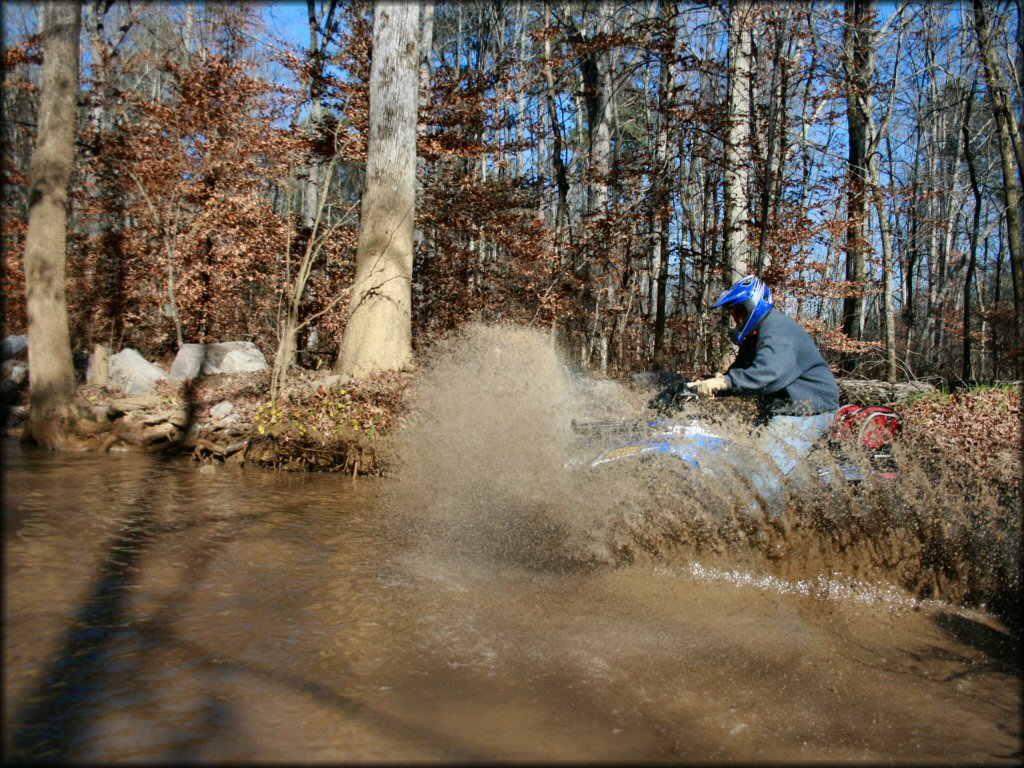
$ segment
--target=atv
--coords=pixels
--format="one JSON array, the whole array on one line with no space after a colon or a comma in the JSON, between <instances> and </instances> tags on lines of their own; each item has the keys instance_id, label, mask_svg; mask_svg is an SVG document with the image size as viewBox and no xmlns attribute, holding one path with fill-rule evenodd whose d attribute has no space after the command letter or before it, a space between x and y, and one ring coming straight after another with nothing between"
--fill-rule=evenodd
<instances>
[{"instance_id":1,"label":"atv","mask_svg":"<svg viewBox=\"0 0 1024 768\"><path fill-rule=\"evenodd\" d=\"M581 456L587 457L571 463L598 467L615 462L648 459L655 456L670 456L692 469L708 469L725 464L741 469L755 459L750 450L721 434L707 420L692 412L692 407L699 399L697 393L690 389L690 381L674 374L654 374L664 387L647 405L654 414L644 419L579 422L573 419L572 430L582 438ZM849 404L838 409L830 430L821 440L821 445L835 458L835 462L823 462L813 468L824 483L833 480L837 465L847 483L859 484L865 479L865 469L881 478L892 480L898 477L891 449L901 430L900 416L888 406L864 406ZM867 462L855 460L860 456L866 456Z\"/></svg>"}]
</instances>

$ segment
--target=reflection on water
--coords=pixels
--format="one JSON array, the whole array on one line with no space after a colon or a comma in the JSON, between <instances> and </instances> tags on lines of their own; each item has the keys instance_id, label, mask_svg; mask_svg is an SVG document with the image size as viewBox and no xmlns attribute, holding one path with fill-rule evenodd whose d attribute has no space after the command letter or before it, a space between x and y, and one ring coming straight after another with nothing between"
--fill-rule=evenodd
<instances>
[{"instance_id":1,"label":"reflection on water","mask_svg":"<svg viewBox=\"0 0 1024 768\"><path fill-rule=\"evenodd\" d=\"M1020 674L1013 641L992 618L935 604L861 599L855 593L774 589L728 572L645 564L578 571L516 566L514 560L424 546L380 499L395 498L387 481L216 468L140 455L53 455L4 442L4 756L6 760L146 761L577 760L888 760L1020 763Z\"/></svg>"}]
</instances>

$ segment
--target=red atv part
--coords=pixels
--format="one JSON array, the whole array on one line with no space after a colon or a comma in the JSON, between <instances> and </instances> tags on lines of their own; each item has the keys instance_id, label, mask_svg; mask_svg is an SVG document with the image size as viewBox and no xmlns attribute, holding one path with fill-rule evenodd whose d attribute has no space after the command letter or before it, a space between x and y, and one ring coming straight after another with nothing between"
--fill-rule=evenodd
<instances>
[{"instance_id":1,"label":"red atv part","mask_svg":"<svg viewBox=\"0 0 1024 768\"><path fill-rule=\"evenodd\" d=\"M877 451L889 445L899 435L901 428L900 416L892 408L885 406L861 406L852 404L843 406L837 411L832 427L831 440L836 443L842 443L855 441L857 445L872 451Z\"/></svg>"}]
</instances>

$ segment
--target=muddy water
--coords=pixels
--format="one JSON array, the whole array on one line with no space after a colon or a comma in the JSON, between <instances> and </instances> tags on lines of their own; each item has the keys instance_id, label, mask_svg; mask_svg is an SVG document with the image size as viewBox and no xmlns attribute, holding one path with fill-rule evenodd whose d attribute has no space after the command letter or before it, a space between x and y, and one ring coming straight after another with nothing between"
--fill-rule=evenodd
<instances>
[{"instance_id":1,"label":"muddy water","mask_svg":"<svg viewBox=\"0 0 1024 768\"><path fill-rule=\"evenodd\" d=\"M562 384L543 373L551 363L536 342L502 335L504 362L486 371L496 338L483 334L487 354L455 350L426 377L421 414L398 447L401 472L390 480L352 480L333 475L289 475L135 455L55 456L4 443L4 758L91 761L638 761L882 761L1020 763L1021 692L1016 640L992 614L938 599L925 599L880 579L845 578L809 559L790 558L791 574L765 568L734 545L696 556L691 548L636 546L627 560L592 555L637 511L639 490L625 507L598 501L613 491L590 477L565 483L551 468L557 442L542 425L561 412Z\"/></svg>"}]
</instances>

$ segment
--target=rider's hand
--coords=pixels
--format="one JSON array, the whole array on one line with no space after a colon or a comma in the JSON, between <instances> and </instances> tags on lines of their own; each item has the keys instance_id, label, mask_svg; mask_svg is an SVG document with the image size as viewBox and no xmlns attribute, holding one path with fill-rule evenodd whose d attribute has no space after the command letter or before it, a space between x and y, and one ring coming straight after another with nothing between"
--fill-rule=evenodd
<instances>
[{"instance_id":1,"label":"rider's hand","mask_svg":"<svg viewBox=\"0 0 1024 768\"><path fill-rule=\"evenodd\" d=\"M717 392L725 392L729 387L728 382L723 374L717 373L714 377L707 379L698 381L691 383L690 387L697 392L700 397L712 397Z\"/></svg>"}]
</instances>

